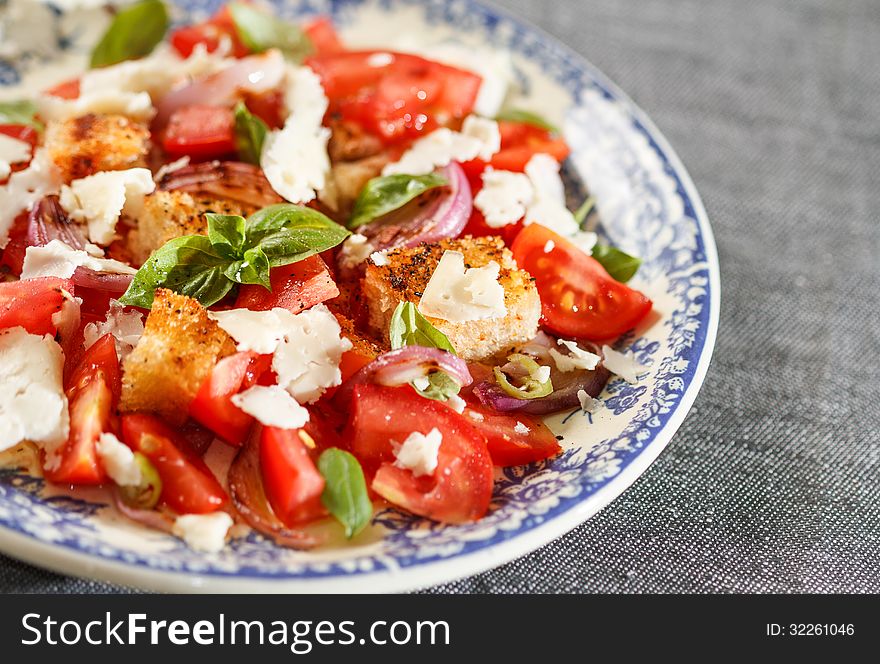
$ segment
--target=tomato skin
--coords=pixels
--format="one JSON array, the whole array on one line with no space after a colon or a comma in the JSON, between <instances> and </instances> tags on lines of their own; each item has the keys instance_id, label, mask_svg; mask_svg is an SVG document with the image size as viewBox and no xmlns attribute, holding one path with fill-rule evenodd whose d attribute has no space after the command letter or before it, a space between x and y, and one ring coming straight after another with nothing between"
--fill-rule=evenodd
<instances>
[{"instance_id":1,"label":"tomato skin","mask_svg":"<svg viewBox=\"0 0 880 664\"><path fill-rule=\"evenodd\" d=\"M241 285L234 307L259 311L267 310L277 307L285 308L294 313L298 313L319 303L338 296L339 291L331 276L328 268L320 256L315 255L301 261L272 269L270 274L271 292L260 285Z\"/></svg>"},{"instance_id":2,"label":"tomato skin","mask_svg":"<svg viewBox=\"0 0 880 664\"><path fill-rule=\"evenodd\" d=\"M243 102L249 111L265 122L270 129L277 129L282 127L285 121L286 111L283 92L279 90L270 90L258 93L246 91L241 92Z\"/></svg>"},{"instance_id":3,"label":"tomato skin","mask_svg":"<svg viewBox=\"0 0 880 664\"><path fill-rule=\"evenodd\" d=\"M461 523L478 519L488 511L493 487L493 471L485 437L464 418L442 403L423 398L408 386L393 389L364 383L355 387L346 436L368 475L375 470L371 488L389 501L418 515L448 523ZM396 467L391 441L403 442L414 430L426 434L436 427L444 437L438 455L438 465L433 475L416 477L408 470Z\"/></svg>"},{"instance_id":4,"label":"tomato skin","mask_svg":"<svg viewBox=\"0 0 880 664\"><path fill-rule=\"evenodd\" d=\"M645 295L613 279L600 263L563 237L538 224L531 224L521 231L511 248L518 266L531 274L535 279L542 305L542 321L545 327L565 338L580 338L597 341L613 338L633 328L651 311L652 301ZM543 250L547 242L553 240L554 249L548 253Z\"/></svg>"},{"instance_id":5,"label":"tomato skin","mask_svg":"<svg viewBox=\"0 0 880 664\"><path fill-rule=\"evenodd\" d=\"M327 17L320 17L303 26L303 30L310 39L316 55L330 55L344 51L345 49L335 29L331 20Z\"/></svg>"},{"instance_id":6,"label":"tomato skin","mask_svg":"<svg viewBox=\"0 0 880 664\"><path fill-rule=\"evenodd\" d=\"M194 105L179 109L171 115L163 137L163 147L170 157L176 158L188 156L196 160L207 160L233 154L236 150L234 132L234 115L231 109L223 107L204 105Z\"/></svg>"},{"instance_id":7,"label":"tomato skin","mask_svg":"<svg viewBox=\"0 0 880 664\"><path fill-rule=\"evenodd\" d=\"M570 155L570 148L562 138L555 136L547 130L527 123L507 121L502 120L498 122L501 139L501 150L493 156L490 162L494 169L522 172L533 155L541 153L548 154L561 163Z\"/></svg>"},{"instance_id":8,"label":"tomato skin","mask_svg":"<svg viewBox=\"0 0 880 664\"><path fill-rule=\"evenodd\" d=\"M36 131L33 127L26 125L4 124L0 124L0 133L9 137L29 144L31 149L31 155L24 161L10 164L12 173L25 169L30 163L32 155L38 141L38 135ZM5 183L9 179L0 179L0 184Z\"/></svg>"},{"instance_id":9,"label":"tomato skin","mask_svg":"<svg viewBox=\"0 0 880 664\"><path fill-rule=\"evenodd\" d=\"M47 334L56 335L57 328L51 317L61 310L65 297L61 290L73 293L71 280L54 277L41 277L14 282L0 283L0 329L18 326L25 328L29 333L39 335Z\"/></svg>"},{"instance_id":10,"label":"tomato skin","mask_svg":"<svg viewBox=\"0 0 880 664\"><path fill-rule=\"evenodd\" d=\"M161 500L178 514L203 514L217 511L229 501L227 495L202 459L185 452L185 444L178 439L177 433L157 418L147 414L125 414L121 419L123 441L132 449L145 455L156 469L162 480Z\"/></svg>"},{"instance_id":11,"label":"tomato skin","mask_svg":"<svg viewBox=\"0 0 880 664\"><path fill-rule=\"evenodd\" d=\"M225 5L211 18L201 23L183 27L172 32L169 38L171 44L182 57L190 57L197 45L202 44L208 52L215 52L224 38L228 38L232 46L232 55L237 58L244 57L250 53L249 49L243 44L239 37L230 11Z\"/></svg>"},{"instance_id":12,"label":"tomato skin","mask_svg":"<svg viewBox=\"0 0 880 664\"><path fill-rule=\"evenodd\" d=\"M45 94L63 99L70 100L77 99L80 95L80 78L74 78L62 82L46 90Z\"/></svg>"},{"instance_id":13,"label":"tomato skin","mask_svg":"<svg viewBox=\"0 0 880 664\"><path fill-rule=\"evenodd\" d=\"M504 467L528 464L555 456L562 450L554 434L541 420L524 413L511 415L498 412L483 406L472 399L468 404L464 415L473 420L471 424L486 437L488 450L494 465ZM529 430L524 434L516 430L518 424L524 426ZM480 415L473 419L467 411Z\"/></svg>"},{"instance_id":14,"label":"tomato skin","mask_svg":"<svg viewBox=\"0 0 880 664\"><path fill-rule=\"evenodd\" d=\"M265 491L274 512L285 525L293 526L322 516L326 511L320 499L325 485L325 480L316 467L303 440L300 430L287 430L267 426L262 429L260 436L260 456L261 472Z\"/></svg>"}]
</instances>

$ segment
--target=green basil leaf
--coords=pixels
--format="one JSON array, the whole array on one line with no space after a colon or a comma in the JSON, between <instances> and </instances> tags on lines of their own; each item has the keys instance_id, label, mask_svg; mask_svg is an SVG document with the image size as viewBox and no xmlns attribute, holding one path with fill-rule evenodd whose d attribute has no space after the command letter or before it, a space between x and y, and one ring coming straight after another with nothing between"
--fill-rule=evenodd
<instances>
[{"instance_id":1,"label":"green basil leaf","mask_svg":"<svg viewBox=\"0 0 880 664\"><path fill-rule=\"evenodd\" d=\"M595 208L595 200L592 196L588 196L577 210L573 214L574 218L581 230L585 230L584 225L587 219L594 210Z\"/></svg>"},{"instance_id":2,"label":"green basil leaf","mask_svg":"<svg viewBox=\"0 0 880 664\"><path fill-rule=\"evenodd\" d=\"M436 371L428 375L429 386L424 389L420 389L413 384L414 389L422 396L429 399L440 401L446 401L452 396L456 395L460 392L461 386L452 378L444 372L440 371Z\"/></svg>"},{"instance_id":3,"label":"green basil leaf","mask_svg":"<svg viewBox=\"0 0 880 664\"><path fill-rule=\"evenodd\" d=\"M269 129L264 121L251 113L242 101L236 105L234 114L235 120L235 137L236 147L240 158L246 162L259 165L264 142Z\"/></svg>"},{"instance_id":4,"label":"green basil leaf","mask_svg":"<svg viewBox=\"0 0 880 664\"><path fill-rule=\"evenodd\" d=\"M91 67L101 67L116 64L123 61L148 55L162 40L169 25L169 15L162 0L142 0L142 1L118 11L104 35L93 50L91 58Z\"/></svg>"},{"instance_id":5,"label":"green basil leaf","mask_svg":"<svg viewBox=\"0 0 880 664\"><path fill-rule=\"evenodd\" d=\"M331 448L324 451L318 459L318 468L325 481L325 487L320 500L331 514L344 526L346 537L350 538L362 531L370 523L373 513L373 506L369 498L363 471L357 459L351 454L338 448Z\"/></svg>"},{"instance_id":6,"label":"green basil leaf","mask_svg":"<svg viewBox=\"0 0 880 664\"><path fill-rule=\"evenodd\" d=\"M498 120L523 123L528 124L553 133L559 133L559 128L554 125L539 115L530 111L519 109L507 109L500 112L495 119Z\"/></svg>"},{"instance_id":7,"label":"green basil leaf","mask_svg":"<svg viewBox=\"0 0 880 664\"><path fill-rule=\"evenodd\" d=\"M406 346L415 345L441 349L455 354L456 352L446 335L436 328L422 315L418 311L416 305L411 302L403 302L398 305L393 314L390 322L389 335L392 349L398 349Z\"/></svg>"},{"instance_id":8,"label":"green basil leaf","mask_svg":"<svg viewBox=\"0 0 880 664\"><path fill-rule=\"evenodd\" d=\"M243 284L259 284L271 291L270 272L269 260L259 245L244 252L242 259L232 262L225 270L226 277L232 281Z\"/></svg>"},{"instance_id":9,"label":"green basil leaf","mask_svg":"<svg viewBox=\"0 0 880 664\"><path fill-rule=\"evenodd\" d=\"M614 247L597 244L593 249L592 256L604 267L611 277L620 282L625 283L634 276L641 264L641 259L632 256Z\"/></svg>"},{"instance_id":10,"label":"green basil leaf","mask_svg":"<svg viewBox=\"0 0 880 664\"><path fill-rule=\"evenodd\" d=\"M244 245L246 220L242 217L237 215L224 215L212 213L205 213L208 224L208 236L215 250L221 253L228 254L229 258L239 258ZM223 250L226 246L229 250Z\"/></svg>"},{"instance_id":11,"label":"green basil leaf","mask_svg":"<svg viewBox=\"0 0 880 664\"><path fill-rule=\"evenodd\" d=\"M237 33L243 44L252 52L259 53L276 47L293 61L300 62L314 50L311 40L297 24L285 21L245 3L230 3L228 7L233 19Z\"/></svg>"},{"instance_id":12,"label":"green basil leaf","mask_svg":"<svg viewBox=\"0 0 880 664\"><path fill-rule=\"evenodd\" d=\"M210 306L224 297L234 284L223 274L230 261L216 252L208 237L195 235L176 238L168 242L151 255L135 275L129 287L120 299L123 304L149 309L152 305L156 288L167 288L175 292L192 297L205 306Z\"/></svg>"},{"instance_id":13,"label":"green basil leaf","mask_svg":"<svg viewBox=\"0 0 880 664\"><path fill-rule=\"evenodd\" d=\"M428 190L448 184L446 178L438 174L430 174L417 176L402 174L376 177L369 180L360 193L355 203L348 227L354 228L370 222L400 208Z\"/></svg>"},{"instance_id":14,"label":"green basil leaf","mask_svg":"<svg viewBox=\"0 0 880 664\"><path fill-rule=\"evenodd\" d=\"M21 125L26 125L34 128L39 131L43 130L44 126L40 121L36 119L37 109L36 105L30 100L17 100L19 101L4 102L0 103L0 124Z\"/></svg>"},{"instance_id":15,"label":"green basil leaf","mask_svg":"<svg viewBox=\"0 0 880 664\"><path fill-rule=\"evenodd\" d=\"M336 246L342 242L349 236L350 232L318 211L302 206L283 203L264 208L251 215L247 220L245 245L249 247L260 246L268 259L271 268L296 262Z\"/></svg>"}]
</instances>

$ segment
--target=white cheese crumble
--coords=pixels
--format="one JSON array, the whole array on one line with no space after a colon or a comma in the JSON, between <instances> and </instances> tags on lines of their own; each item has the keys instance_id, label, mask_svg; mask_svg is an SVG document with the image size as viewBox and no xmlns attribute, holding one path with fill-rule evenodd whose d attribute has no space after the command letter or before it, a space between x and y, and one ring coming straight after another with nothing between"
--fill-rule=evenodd
<instances>
[{"instance_id":1,"label":"white cheese crumble","mask_svg":"<svg viewBox=\"0 0 880 664\"><path fill-rule=\"evenodd\" d=\"M108 333L113 335L119 360L123 361L138 343L144 331L144 326L142 315L136 311L125 311L123 305L111 298L109 309L104 321L98 321L87 324L83 331L85 349L89 348L99 339Z\"/></svg>"},{"instance_id":2,"label":"white cheese crumble","mask_svg":"<svg viewBox=\"0 0 880 664\"><path fill-rule=\"evenodd\" d=\"M602 405L601 401L592 397L584 390L578 390L577 395L582 411L588 413L595 413Z\"/></svg>"},{"instance_id":3,"label":"white cheese crumble","mask_svg":"<svg viewBox=\"0 0 880 664\"><path fill-rule=\"evenodd\" d=\"M101 89L82 94L76 99L68 100L46 94L38 96L35 101L41 118L47 121L61 121L90 114L107 114L122 115L141 122L147 122L156 114L149 94L145 92L132 93L109 89Z\"/></svg>"},{"instance_id":4,"label":"white cheese crumble","mask_svg":"<svg viewBox=\"0 0 880 664\"><path fill-rule=\"evenodd\" d=\"M524 423L517 421L514 427L514 431L522 435L527 435L530 431L529 427L524 424Z\"/></svg>"},{"instance_id":5,"label":"white cheese crumble","mask_svg":"<svg viewBox=\"0 0 880 664\"><path fill-rule=\"evenodd\" d=\"M29 208L47 194L57 191L61 183L60 175L57 168L49 157L45 148L41 147L36 150L28 167L20 171L11 174L6 185L0 188L0 249L4 248L8 242L8 233L16 217L23 211Z\"/></svg>"},{"instance_id":6,"label":"white cheese crumble","mask_svg":"<svg viewBox=\"0 0 880 664\"><path fill-rule=\"evenodd\" d=\"M124 212L131 216L137 216L143 205L144 196L155 191L155 182L149 169L143 167L118 171L104 171L74 181L68 186L62 187L60 199L61 205L74 221L84 222L88 225L89 240L104 245L110 244L115 239L115 228L120 215Z\"/></svg>"},{"instance_id":7,"label":"white cheese crumble","mask_svg":"<svg viewBox=\"0 0 880 664\"><path fill-rule=\"evenodd\" d=\"M500 266L495 260L480 268L465 268L464 255L459 251L445 250L426 287L417 308L423 315L454 322L460 322L504 317L507 313L504 298L504 290L499 282Z\"/></svg>"},{"instance_id":8,"label":"white cheese crumble","mask_svg":"<svg viewBox=\"0 0 880 664\"><path fill-rule=\"evenodd\" d=\"M142 474L140 466L135 459L133 451L112 433L104 432L100 436L96 444L96 450L109 477L119 486L138 486L142 480Z\"/></svg>"},{"instance_id":9,"label":"white cheese crumble","mask_svg":"<svg viewBox=\"0 0 880 664\"><path fill-rule=\"evenodd\" d=\"M26 250L21 277L23 279L51 276L62 278L70 278L78 267L82 266L97 271L124 274L135 274L137 270L115 259L98 258L82 250L75 250L59 239L53 239L45 246L30 246Z\"/></svg>"},{"instance_id":10,"label":"white cheese crumble","mask_svg":"<svg viewBox=\"0 0 880 664\"><path fill-rule=\"evenodd\" d=\"M525 174L508 171L496 170L489 167L482 174L483 187L474 198L474 204L482 213L488 226L492 228L499 228L516 222L524 216L527 205L531 203L533 196L533 189L529 179Z\"/></svg>"},{"instance_id":11,"label":"white cheese crumble","mask_svg":"<svg viewBox=\"0 0 880 664\"><path fill-rule=\"evenodd\" d=\"M424 376L420 376L412 381L413 386L418 390L423 391L427 390L430 386L430 381L428 377Z\"/></svg>"},{"instance_id":12,"label":"white cheese crumble","mask_svg":"<svg viewBox=\"0 0 880 664\"><path fill-rule=\"evenodd\" d=\"M537 369L531 374L531 378L542 384L550 380L551 374L551 367L544 365L539 365Z\"/></svg>"},{"instance_id":13,"label":"white cheese crumble","mask_svg":"<svg viewBox=\"0 0 880 664\"><path fill-rule=\"evenodd\" d=\"M480 422L484 421L485 417L477 411L471 410L467 410L467 415L476 421Z\"/></svg>"},{"instance_id":14,"label":"white cheese crumble","mask_svg":"<svg viewBox=\"0 0 880 664\"><path fill-rule=\"evenodd\" d=\"M552 252L555 247L555 242L551 239L546 242L544 247L543 249L544 253L548 253Z\"/></svg>"},{"instance_id":15,"label":"white cheese crumble","mask_svg":"<svg viewBox=\"0 0 880 664\"><path fill-rule=\"evenodd\" d=\"M31 156L31 147L30 143L8 136L4 134L0 134L0 180L6 179L11 173L13 165L27 161Z\"/></svg>"},{"instance_id":16,"label":"white cheese crumble","mask_svg":"<svg viewBox=\"0 0 880 664\"><path fill-rule=\"evenodd\" d=\"M244 412L252 416L263 425L286 429L299 429L309 421L309 411L301 406L287 391L277 385L269 386L256 385L242 392L231 397L232 403Z\"/></svg>"},{"instance_id":17,"label":"white cheese crumble","mask_svg":"<svg viewBox=\"0 0 880 664\"><path fill-rule=\"evenodd\" d=\"M185 541L187 545L196 550L209 553L217 553L224 548L227 534L234 522L227 512L219 511L207 514L188 514L177 517L172 528L172 533Z\"/></svg>"},{"instance_id":18,"label":"white cheese crumble","mask_svg":"<svg viewBox=\"0 0 880 664\"><path fill-rule=\"evenodd\" d=\"M466 162L478 158L488 161L500 148L500 132L496 121L471 115L464 119L461 132L456 132L446 128L441 128L416 141L401 157L399 161L387 164L382 171L383 175L401 174L422 175L433 172L436 168L445 166L452 161Z\"/></svg>"},{"instance_id":19,"label":"white cheese crumble","mask_svg":"<svg viewBox=\"0 0 880 664\"><path fill-rule=\"evenodd\" d=\"M526 165L525 172L532 184L534 195L533 200L526 211L524 224L538 223L563 236L571 236L579 231L579 227L571 211L566 208L564 185L560 176L560 165L552 156L540 153L533 156Z\"/></svg>"},{"instance_id":20,"label":"white cheese crumble","mask_svg":"<svg viewBox=\"0 0 880 664\"><path fill-rule=\"evenodd\" d=\"M29 334L22 327L13 327L0 331L0 450L9 449L24 441L31 441L40 445L46 450L49 463L53 461L53 452L67 441L69 429L68 403L62 384L63 356L60 346L48 335L42 336Z\"/></svg>"},{"instance_id":21,"label":"white cheese crumble","mask_svg":"<svg viewBox=\"0 0 880 664\"><path fill-rule=\"evenodd\" d=\"M606 345L602 345L602 352L604 359L604 365L609 371L619 376L631 384L638 382L637 374L641 371L645 369L645 367L637 363L633 355L621 353L613 349Z\"/></svg>"},{"instance_id":22,"label":"white cheese crumble","mask_svg":"<svg viewBox=\"0 0 880 664\"><path fill-rule=\"evenodd\" d=\"M451 394L447 400L447 404L457 413L462 414L467 404L465 400L456 394Z\"/></svg>"},{"instance_id":23,"label":"white cheese crumble","mask_svg":"<svg viewBox=\"0 0 880 664\"><path fill-rule=\"evenodd\" d=\"M369 242L367 237L359 233L353 233L344 241L340 250L340 264L346 268L353 269L364 261L374 253L374 247Z\"/></svg>"},{"instance_id":24,"label":"white cheese crumble","mask_svg":"<svg viewBox=\"0 0 880 664\"><path fill-rule=\"evenodd\" d=\"M296 114L298 123L315 128L321 127L329 103L324 91L320 77L309 67L300 67L292 66L287 68L285 94L285 105L289 114Z\"/></svg>"},{"instance_id":25,"label":"white cheese crumble","mask_svg":"<svg viewBox=\"0 0 880 664\"><path fill-rule=\"evenodd\" d=\"M601 359L598 355L584 350L579 347L576 342L562 339L558 339L557 343L567 348L570 354L562 354L553 348L549 348L549 352L560 372L569 372L577 370L591 370L595 369Z\"/></svg>"},{"instance_id":26,"label":"white cheese crumble","mask_svg":"<svg viewBox=\"0 0 880 664\"><path fill-rule=\"evenodd\" d=\"M370 254L370 259L372 260L373 264L379 267L387 266L389 263L386 251L377 251Z\"/></svg>"},{"instance_id":27,"label":"white cheese crumble","mask_svg":"<svg viewBox=\"0 0 880 664\"><path fill-rule=\"evenodd\" d=\"M236 348L240 351L252 351L262 354L270 354L275 352L291 325L291 320L294 315L289 310L282 308L276 308L266 311L254 311L241 308L222 311L208 311L208 316L217 322L219 326L231 336L236 342Z\"/></svg>"},{"instance_id":28,"label":"white cheese crumble","mask_svg":"<svg viewBox=\"0 0 880 664\"><path fill-rule=\"evenodd\" d=\"M439 449L442 442L442 433L436 428L432 428L427 435L417 432L413 432L400 444L393 440L391 442L395 459L394 465L399 468L410 470L415 477L433 474L437 467Z\"/></svg>"}]
</instances>

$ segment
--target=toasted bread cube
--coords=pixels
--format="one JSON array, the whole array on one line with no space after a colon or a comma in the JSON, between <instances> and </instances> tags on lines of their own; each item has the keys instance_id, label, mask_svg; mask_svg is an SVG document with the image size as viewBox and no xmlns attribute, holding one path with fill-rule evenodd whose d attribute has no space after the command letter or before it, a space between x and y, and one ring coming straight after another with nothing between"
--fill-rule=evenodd
<instances>
[{"instance_id":1,"label":"toasted bread cube","mask_svg":"<svg viewBox=\"0 0 880 664\"><path fill-rule=\"evenodd\" d=\"M210 212L220 214L245 216L253 212L254 208L247 208L238 203L201 196L195 197L186 192L176 191L157 191L145 197L143 208L137 219L137 226L129 235L129 249L135 261L142 264L157 249L171 239L185 235L207 234L207 221L204 215Z\"/></svg>"},{"instance_id":2,"label":"toasted bread cube","mask_svg":"<svg viewBox=\"0 0 880 664\"><path fill-rule=\"evenodd\" d=\"M61 121L49 122L45 134L45 143L50 158L58 168L65 183L103 171L122 170L146 166L146 156L149 150L150 131L144 126L119 115L89 114Z\"/></svg>"},{"instance_id":3,"label":"toasted bread cube","mask_svg":"<svg viewBox=\"0 0 880 664\"><path fill-rule=\"evenodd\" d=\"M172 424L181 424L187 419L189 405L219 359L234 352L235 346L229 335L207 316L207 310L198 301L165 289L158 289L142 336L135 349L124 360L120 412L142 411L158 414Z\"/></svg>"},{"instance_id":4,"label":"toasted bread cube","mask_svg":"<svg viewBox=\"0 0 880 664\"><path fill-rule=\"evenodd\" d=\"M369 180L380 175L383 168L388 162L389 158L387 154L383 153L356 161L340 162L333 165L325 180L325 186L320 195L320 201L326 206L333 217L345 223L350 215L355 201L363 188Z\"/></svg>"},{"instance_id":5,"label":"toasted bread cube","mask_svg":"<svg viewBox=\"0 0 880 664\"><path fill-rule=\"evenodd\" d=\"M386 253L387 264L378 266L369 258L362 287L368 310L370 327L383 338L387 340L391 316L399 303L405 301L418 303L444 251L453 250L461 252L468 267L482 267L495 260L500 266L499 283L503 288L507 315L501 318L454 322L428 317L429 322L446 335L459 355L466 360L480 360L504 354L512 347L530 340L537 334L541 308L538 292L530 275L523 270L518 269L510 251L505 247L500 237L485 237L473 238L469 236L458 240L446 240L409 249L397 249Z\"/></svg>"}]
</instances>

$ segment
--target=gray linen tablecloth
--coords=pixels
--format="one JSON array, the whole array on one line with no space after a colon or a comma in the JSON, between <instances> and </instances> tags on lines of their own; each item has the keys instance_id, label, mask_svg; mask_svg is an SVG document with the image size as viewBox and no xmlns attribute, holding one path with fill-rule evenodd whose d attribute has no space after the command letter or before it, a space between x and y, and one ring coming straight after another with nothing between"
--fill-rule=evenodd
<instances>
[{"instance_id":1,"label":"gray linen tablecloth","mask_svg":"<svg viewBox=\"0 0 880 664\"><path fill-rule=\"evenodd\" d=\"M696 405L666 451L633 487L589 522L534 553L490 572L433 589L440 592L880 592L880 314L880 2L874 0L737 1L733 0L569 0L554 2L503 0L498 3L546 29L603 69L649 113L681 156L704 199L716 233L722 267L722 320L713 364ZM0 556L0 591L111 592L114 587L54 575Z\"/></svg>"}]
</instances>

